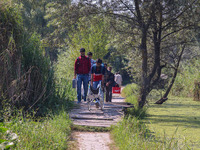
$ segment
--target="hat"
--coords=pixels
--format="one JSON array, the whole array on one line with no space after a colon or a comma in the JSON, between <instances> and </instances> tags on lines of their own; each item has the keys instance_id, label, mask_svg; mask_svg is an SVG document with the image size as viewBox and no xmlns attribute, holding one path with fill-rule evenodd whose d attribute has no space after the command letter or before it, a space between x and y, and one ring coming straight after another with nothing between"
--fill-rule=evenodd
<instances>
[{"instance_id":1,"label":"hat","mask_svg":"<svg viewBox=\"0 0 200 150\"><path fill-rule=\"evenodd\" d=\"M82 48L81 47L80 52L85 52L85 50L86 49Z\"/></svg>"}]
</instances>

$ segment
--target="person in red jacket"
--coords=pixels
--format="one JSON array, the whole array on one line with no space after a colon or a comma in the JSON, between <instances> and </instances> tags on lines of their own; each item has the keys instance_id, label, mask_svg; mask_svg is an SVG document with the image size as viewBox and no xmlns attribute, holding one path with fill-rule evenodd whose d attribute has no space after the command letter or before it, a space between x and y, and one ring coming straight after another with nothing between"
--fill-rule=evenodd
<instances>
[{"instance_id":1,"label":"person in red jacket","mask_svg":"<svg viewBox=\"0 0 200 150\"><path fill-rule=\"evenodd\" d=\"M81 103L81 86L83 82L84 94L84 101L86 101L87 94L88 88L88 81L89 73L91 68L91 64L90 59L86 56L85 55L85 50L86 49L82 48L81 47L80 52L81 55L76 59L74 67L74 79L77 79L77 98L78 102L76 103Z\"/></svg>"}]
</instances>

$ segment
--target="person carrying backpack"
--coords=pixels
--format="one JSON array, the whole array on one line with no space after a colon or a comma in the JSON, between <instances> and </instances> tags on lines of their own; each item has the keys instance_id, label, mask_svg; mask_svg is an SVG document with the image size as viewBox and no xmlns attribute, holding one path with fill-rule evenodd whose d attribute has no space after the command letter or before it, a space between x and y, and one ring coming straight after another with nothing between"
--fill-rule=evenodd
<instances>
[{"instance_id":1,"label":"person carrying backpack","mask_svg":"<svg viewBox=\"0 0 200 150\"><path fill-rule=\"evenodd\" d=\"M98 84L101 83L103 87L104 83L104 79L105 69L103 65L102 66L102 61L101 59L97 59L96 64L92 66L91 75L91 86L94 86L92 87L97 88Z\"/></svg>"},{"instance_id":2,"label":"person carrying backpack","mask_svg":"<svg viewBox=\"0 0 200 150\"><path fill-rule=\"evenodd\" d=\"M88 81L89 73L91 69L91 64L90 59L86 56L85 55L85 50L86 49L82 48L81 47L80 52L81 55L76 59L74 67L74 79L77 79L77 98L78 102L76 103L81 103L81 86L83 82L84 94L84 101L86 101L87 94L88 88Z\"/></svg>"}]
</instances>

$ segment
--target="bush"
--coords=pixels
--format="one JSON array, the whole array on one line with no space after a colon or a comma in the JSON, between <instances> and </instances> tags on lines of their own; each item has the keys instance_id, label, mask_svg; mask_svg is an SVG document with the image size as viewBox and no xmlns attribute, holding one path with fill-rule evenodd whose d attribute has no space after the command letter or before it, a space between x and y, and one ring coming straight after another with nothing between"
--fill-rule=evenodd
<instances>
[{"instance_id":1,"label":"bush","mask_svg":"<svg viewBox=\"0 0 200 150\"><path fill-rule=\"evenodd\" d=\"M174 96L192 97L193 95L194 85L195 81L199 81L200 79L200 70L199 72L200 64L200 60L198 59L193 59L192 61L183 63L180 67L180 72L177 76L171 92Z\"/></svg>"},{"instance_id":2,"label":"bush","mask_svg":"<svg viewBox=\"0 0 200 150\"><path fill-rule=\"evenodd\" d=\"M123 89L122 94L122 96L127 97L131 96L132 95L138 96L139 88L137 84L135 83L131 83L133 84L125 85L127 86Z\"/></svg>"},{"instance_id":3,"label":"bush","mask_svg":"<svg viewBox=\"0 0 200 150\"><path fill-rule=\"evenodd\" d=\"M129 108L126 113L126 116L130 116L128 115L134 116L139 119L141 119L145 117L146 116L146 112L147 108L146 107L142 108L142 109L138 107L138 97L139 93L137 92L139 92L138 85L134 83L128 85L123 89L122 94L125 98L126 96L126 102L128 102L134 105L134 108Z\"/></svg>"},{"instance_id":4,"label":"bush","mask_svg":"<svg viewBox=\"0 0 200 150\"><path fill-rule=\"evenodd\" d=\"M55 110L59 108L63 104L68 104L67 102L74 98L70 90L70 85L64 81L64 83L59 82L55 83L54 69L55 68L51 67L50 59L46 56L44 47L39 36L35 33L31 35L26 31L23 28L22 20L17 5L11 6L12 2L6 4L7 0L4 0L0 6L0 19L1 25L0 30L3 32L0 32L0 41L1 45L0 54L1 52L0 61L0 93L1 91L0 100L0 108L5 115L5 109L8 114L13 115L13 108L19 109L23 108L24 112L30 112L33 110L37 111L37 115L43 115L51 110ZM57 84L62 84L61 86Z\"/></svg>"}]
</instances>

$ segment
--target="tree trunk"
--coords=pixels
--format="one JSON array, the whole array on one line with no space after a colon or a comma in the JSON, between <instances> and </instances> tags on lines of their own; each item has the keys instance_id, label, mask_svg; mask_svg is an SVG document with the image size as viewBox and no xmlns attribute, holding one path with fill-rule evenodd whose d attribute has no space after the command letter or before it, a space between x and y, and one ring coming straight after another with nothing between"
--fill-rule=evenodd
<instances>
[{"instance_id":1,"label":"tree trunk","mask_svg":"<svg viewBox=\"0 0 200 150\"><path fill-rule=\"evenodd\" d=\"M184 45L179 56L178 57L178 61L176 67L174 68L175 70L171 81L165 93L161 99L154 103L157 104L161 104L165 102L168 98L167 97L170 92L172 87L174 83L178 72L178 68L180 63L183 52L185 48L185 47Z\"/></svg>"},{"instance_id":2,"label":"tree trunk","mask_svg":"<svg viewBox=\"0 0 200 150\"><path fill-rule=\"evenodd\" d=\"M177 77L178 68L176 68L174 72L174 74L170 84L169 85L165 93L162 98L155 103L156 104L161 104L165 102L168 98L167 97L169 93L170 92L173 85L175 81L176 75Z\"/></svg>"},{"instance_id":3,"label":"tree trunk","mask_svg":"<svg viewBox=\"0 0 200 150\"><path fill-rule=\"evenodd\" d=\"M196 101L200 101L200 82L195 82L194 86L195 84L194 91L194 100Z\"/></svg>"},{"instance_id":4,"label":"tree trunk","mask_svg":"<svg viewBox=\"0 0 200 150\"><path fill-rule=\"evenodd\" d=\"M147 60L148 62L147 55L147 48L146 44L147 34L146 30L143 29L143 34L141 43L142 57L142 83L140 91L140 96L138 100L139 107L142 108L143 108L144 105L146 101L147 91L148 84L149 82L148 83L147 70Z\"/></svg>"}]
</instances>

